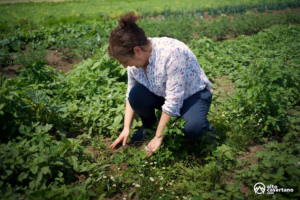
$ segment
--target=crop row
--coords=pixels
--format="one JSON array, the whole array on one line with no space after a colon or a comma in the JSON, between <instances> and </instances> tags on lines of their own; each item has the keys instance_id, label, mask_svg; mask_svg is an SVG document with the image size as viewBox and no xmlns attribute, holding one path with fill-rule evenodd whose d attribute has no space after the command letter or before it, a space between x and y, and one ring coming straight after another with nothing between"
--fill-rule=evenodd
<instances>
[{"instance_id":1,"label":"crop row","mask_svg":"<svg viewBox=\"0 0 300 200\"><path fill-rule=\"evenodd\" d=\"M29 31L22 31L0 35L0 65L3 66L10 64L26 65L37 59L43 60L46 54L45 49L55 49L61 51L64 59L86 59L96 54L98 48L106 44L108 40L109 32L118 25L116 20L109 21L83 23L62 23L58 25L49 27L42 27L38 29ZM214 38L218 40L223 40L229 35L236 37L239 35L250 35L258 32L275 24L296 24L300 23L300 16L292 12L286 12L284 16L279 14L271 16L263 14L256 14L249 12L245 15L236 14L232 20L225 15L220 18L216 18L208 22L204 20L198 20L194 18L183 17L177 20L170 18L163 20L143 20L138 24L145 30L147 37L161 37L165 36L177 39L184 42L188 42L194 38L201 38L205 37ZM22 52L26 47L30 47L26 54ZM194 25L198 22L198 26Z\"/></svg>"},{"instance_id":2,"label":"crop row","mask_svg":"<svg viewBox=\"0 0 300 200\"><path fill-rule=\"evenodd\" d=\"M231 4L225 5L221 5L208 7L194 6L193 5L191 9L187 10L183 8L181 9L176 9L166 8L161 12L142 12L144 18L149 17L160 15L164 16L164 18L171 16L177 17L182 16L187 16L198 17L204 16L205 11L206 13L207 11L209 15L214 16L218 16L222 14L232 15L233 14L241 14L246 12L247 11L254 11L263 12L267 10L269 11L276 10L281 10L289 8L299 8L300 6L300 1L298 0L273 1L269 1L263 0L264 1L259 1L259 3L257 4L250 2L243 3L230 5Z\"/></svg>"}]
</instances>

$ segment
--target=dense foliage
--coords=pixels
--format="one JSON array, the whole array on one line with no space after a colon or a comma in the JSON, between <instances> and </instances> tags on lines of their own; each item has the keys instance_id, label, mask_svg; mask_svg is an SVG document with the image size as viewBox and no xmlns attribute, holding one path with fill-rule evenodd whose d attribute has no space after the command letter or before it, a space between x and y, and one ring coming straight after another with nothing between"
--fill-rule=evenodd
<instances>
[{"instance_id":1,"label":"dense foliage","mask_svg":"<svg viewBox=\"0 0 300 200\"><path fill-rule=\"evenodd\" d=\"M299 163L299 138L298 133L300 129L299 102L299 61L298 51L300 44L299 26L283 25L285 26L273 26L269 29L249 37L241 36L236 40L216 42L209 38L190 41L190 47L197 57L200 65L212 81L221 76L226 76L235 83L235 92L225 98L219 98L220 93L214 93L213 103L208 117L218 141L213 143L206 137L188 142L183 136L182 127L184 120L173 117L166 130L167 135L160 150L147 161L143 160L146 156L142 148L126 148L112 156L107 155L108 148L103 141L104 137L116 138L122 129L125 107L125 95L127 88L127 78L126 69L113 59L107 56L105 42L99 43L102 48L95 48L91 54L97 52L93 59L88 58L65 74L58 72L41 61L32 62L19 69L20 75L12 79L1 77L0 102L0 117L1 139L0 153L1 197L5 199L15 199L22 196L28 199L78 198L82 199L108 197L119 191L135 188L126 198L136 196L140 199L156 199L160 197L168 199L193 197L195 199L209 198L230 199L259 198L264 199L273 197L269 195L255 195L252 189L256 182L276 184L281 187L295 188L293 193L276 193L278 199L297 199L300 195L299 180L300 174ZM114 24L110 22L99 26L88 24L77 27L80 31L68 26L58 29L44 29L51 33L35 31L21 35L30 45L52 47L73 38L83 38L89 34L97 41L97 37L103 38ZM254 164L236 158L253 141L263 144L270 141L265 147L268 151L256 152L260 162ZM225 183L225 178L231 178L234 171L236 180L234 186ZM136 118L132 126L132 132L141 126L140 118ZM251 189L244 195L239 191L242 183ZM88 145L97 151L99 156L94 157L87 149ZM82 181L78 181L78 176L89 177ZM6 44L14 48L13 41ZM162 113L157 111L157 118Z\"/></svg>"}]
</instances>

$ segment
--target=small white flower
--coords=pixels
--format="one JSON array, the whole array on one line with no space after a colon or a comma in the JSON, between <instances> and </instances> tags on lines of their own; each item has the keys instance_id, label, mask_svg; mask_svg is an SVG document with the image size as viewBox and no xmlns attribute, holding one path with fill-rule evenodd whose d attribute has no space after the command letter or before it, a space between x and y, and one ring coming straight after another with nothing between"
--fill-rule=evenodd
<instances>
[{"instance_id":1,"label":"small white flower","mask_svg":"<svg viewBox=\"0 0 300 200\"><path fill-rule=\"evenodd\" d=\"M151 165L153 165L152 161L150 164Z\"/></svg>"},{"instance_id":2,"label":"small white flower","mask_svg":"<svg viewBox=\"0 0 300 200\"><path fill-rule=\"evenodd\" d=\"M90 174L90 177L92 177L92 174Z\"/></svg>"},{"instance_id":3,"label":"small white flower","mask_svg":"<svg viewBox=\"0 0 300 200\"><path fill-rule=\"evenodd\" d=\"M162 176L160 179L161 180L163 180Z\"/></svg>"},{"instance_id":4,"label":"small white flower","mask_svg":"<svg viewBox=\"0 0 300 200\"><path fill-rule=\"evenodd\" d=\"M171 181L174 182L174 180Z\"/></svg>"},{"instance_id":5,"label":"small white flower","mask_svg":"<svg viewBox=\"0 0 300 200\"><path fill-rule=\"evenodd\" d=\"M154 162L154 164L157 164L157 162Z\"/></svg>"},{"instance_id":6,"label":"small white flower","mask_svg":"<svg viewBox=\"0 0 300 200\"><path fill-rule=\"evenodd\" d=\"M163 190L163 187L160 187L160 190Z\"/></svg>"},{"instance_id":7,"label":"small white flower","mask_svg":"<svg viewBox=\"0 0 300 200\"><path fill-rule=\"evenodd\" d=\"M146 165L148 162L145 162Z\"/></svg>"},{"instance_id":8,"label":"small white flower","mask_svg":"<svg viewBox=\"0 0 300 200\"><path fill-rule=\"evenodd\" d=\"M113 187L116 187L116 184L113 184Z\"/></svg>"},{"instance_id":9,"label":"small white flower","mask_svg":"<svg viewBox=\"0 0 300 200\"><path fill-rule=\"evenodd\" d=\"M107 176L103 176L103 178L107 178Z\"/></svg>"},{"instance_id":10,"label":"small white flower","mask_svg":"<svg viewBox=\"0 0 300 200\"><path fill-rule=\"evenodd\" d=\"M143 168L145 165L142 165Z\"/></svg>"},{"instance_id":11,"label":"small white flower","mask_svg":"<svg viewBox=\"0 0 300 200\"><path fill-rule=\"evenodd\" d=\"M175 192L172 192L172 194L175 194Z\"/></svg>"},{"instance_id":12,"label":"small white flower","mask_svg":"<svg viewBox=\"0 0 300 200\"><path fill-rule=\"evenodd\" d=\"M140 185L138 184L136 184L135 187L140 187Z\"/></svg>"},{"instance_id":13,"label":"small white flower","mask_svg":"<svg viewBox=\"0 0 300 200\"><path fill-rule=\"evenodd\" d=\"M145 175L141 174L140 177L141 175L141 177Z\"/></svg>"},{"instance_id":14,"label":"small white flower","mask_svg":"<svg viewBox=\"0 0 300 200\"><path fill-rule=\"evenodd\" d=\"M169 185L172 185L172 183L169 183Z\"/></svg>"},{"instance_id":15,"label":"small white flower","mask_svg":"<svg viewBox=\"0 0 300 200\"><path fill-rule=\"evenodd\" d=\"M149 179L152 181L154 181L154 178L150 177Z\"/></svg>"},{"instance_id":16,"label":"small white flower","mask_svg":"<svg viewBox=\"0 0 300 200\"><path fill-rule=\"evenodd\" d=\"M165 170L165 167L162 167L163 170Z\"/></svg>"}]
</instances>

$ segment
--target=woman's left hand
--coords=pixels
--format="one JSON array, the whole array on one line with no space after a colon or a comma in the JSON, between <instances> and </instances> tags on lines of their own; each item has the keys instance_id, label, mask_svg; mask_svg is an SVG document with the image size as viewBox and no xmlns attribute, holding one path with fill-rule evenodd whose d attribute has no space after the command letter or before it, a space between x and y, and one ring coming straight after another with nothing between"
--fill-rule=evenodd
<instances>
[{"instance_id":1,"label":"woman's left hand","mask_svg":"<svg viewBox=\"0 0 300 200\"><path fill-rule=\"evenodd\" d=\"M147 158L149 158L161 145L163 141L163 137L158 138L158 137L155 136L150 142L147 147L146 153L147 155L146 159Z\"/></svg>"}]
</instances>

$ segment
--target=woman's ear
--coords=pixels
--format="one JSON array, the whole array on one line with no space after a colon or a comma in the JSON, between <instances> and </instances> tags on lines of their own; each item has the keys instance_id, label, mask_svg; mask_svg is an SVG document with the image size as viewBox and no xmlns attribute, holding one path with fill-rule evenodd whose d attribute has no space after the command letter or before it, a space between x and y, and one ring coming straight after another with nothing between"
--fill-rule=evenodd
<instances>
[{"instance_id":1,"label":"woman's ear","mask_svg":"<svg viewBox=\"0 0 300 200\"><path fill-rule=\"evenodd\" d=\"M133 48L133 51L136 53L134 54L140 55L142 52L141 48L138 46L137 46Z\"/></svg>"}]
</instances>

